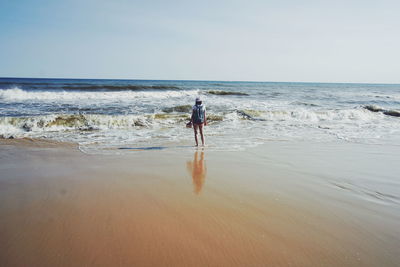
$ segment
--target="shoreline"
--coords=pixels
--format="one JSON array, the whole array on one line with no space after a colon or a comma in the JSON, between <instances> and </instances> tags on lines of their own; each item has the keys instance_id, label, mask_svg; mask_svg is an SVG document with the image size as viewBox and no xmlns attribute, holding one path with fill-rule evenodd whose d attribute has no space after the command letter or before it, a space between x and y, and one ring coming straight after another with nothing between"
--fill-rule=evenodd
<instances>
[{"instance_id":1,"label":"shoreline","mask_svg":"<svg viewBox=\"0 0 400 267\"><path fill-rule=\"evenodd\" d=\"M227 266L273 265L282 266L394 266L400 262L397 249L400 245L399 184L394 177L400 171L396 160L400 153L392 146L380 146L379 152L373 146L341 143L320 144L288 142L273 142L243 151L232 152L211 151L204 149L145 151L120 155L94 155L80 152L76 145L34 140L4 140L0 141L1 172L0 187L0 264L7 266L24 266L28 265L53 266L87 265L96 266L118 265Z\"/></svg>"}]
</instances>

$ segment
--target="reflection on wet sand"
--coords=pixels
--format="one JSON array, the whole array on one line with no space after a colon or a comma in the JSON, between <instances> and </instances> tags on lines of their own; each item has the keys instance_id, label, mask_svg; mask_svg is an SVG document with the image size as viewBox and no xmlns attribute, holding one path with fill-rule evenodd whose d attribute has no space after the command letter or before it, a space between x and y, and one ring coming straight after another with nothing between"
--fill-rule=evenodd
<instances>
[{"instance_id":1,"label":"reflection on wet sand","mask_svg":"<svg viewBox=\"0 0 400 267\"><path fill-rule=\"evenodd\" d=\"M197 151L194 153L194 157L193 161L188 161L187 164L187 169L190 174L191 174L194 188L194 193L198 195L201 191L205 181L206 175L206 168L204 160L204 151ZM200 157L199 159L199 155L200 153Z\"/></svg>"}]
</instances>

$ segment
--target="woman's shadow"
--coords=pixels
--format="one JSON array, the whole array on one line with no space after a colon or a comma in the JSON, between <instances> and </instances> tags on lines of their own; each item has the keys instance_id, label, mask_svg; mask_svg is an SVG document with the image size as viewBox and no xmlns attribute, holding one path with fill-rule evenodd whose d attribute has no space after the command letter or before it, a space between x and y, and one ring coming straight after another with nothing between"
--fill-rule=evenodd
<instances>
[{"instance_id":1,"label":"woman's shadow","mask_svg":"<svg viewBox=\"0 0 400 267\"><path fill-rule=\"evenodd\" d=\"M205 181L207 169L206 168L204 160L204 151L197 151L194 153L194 157L193 161L187 161L187 169L188 171L191 175L194 188L194 190L193 190L195 194L199 194L201 191ZM200 153L200 158L199 156Z\"/></svg>"}]
</instances>

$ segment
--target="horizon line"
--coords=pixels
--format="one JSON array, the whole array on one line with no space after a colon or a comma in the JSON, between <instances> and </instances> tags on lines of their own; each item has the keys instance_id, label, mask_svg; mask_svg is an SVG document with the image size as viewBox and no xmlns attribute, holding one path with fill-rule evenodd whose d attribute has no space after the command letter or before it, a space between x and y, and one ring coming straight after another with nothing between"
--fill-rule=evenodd
<instances>
[{"instance_id":1,"label":"horizon line","mask_svg":"<svg viewBox=\"0 0 400 267\"><path fill-rule=\"evenodd\" d=\"M383 82L385 83L375 82L324 82L318 81L320 82L312 81L271 81L251 80L253 81L245 80L212 80L190 79L138 79L132 78L134 79L124 78L75 78L67 77L69 78L63 77L65 78L59 77L0 77L0 79L37 79L60 80L115 80L138 81L182 81L205 82L232 82L255 83L308 83L331 84L359 84L382 85L400 85L400 83L391 83Z\"/></svg>"}]
</instances>

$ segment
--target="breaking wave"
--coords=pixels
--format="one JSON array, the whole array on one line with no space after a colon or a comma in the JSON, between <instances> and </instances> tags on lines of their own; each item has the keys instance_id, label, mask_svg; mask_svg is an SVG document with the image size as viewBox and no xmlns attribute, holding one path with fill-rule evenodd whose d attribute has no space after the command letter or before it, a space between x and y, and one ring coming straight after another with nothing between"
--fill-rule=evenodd
<instances>
[{"instance_id":1,"label":"breaking wave","mask_svg":"<svg viewBox=\"0 0 400 267\"><path fill-rule=\"evenodd\" d=\"M133 91L154 90L179 90L182 89L176 86L156 85L148 85L150 86L142 85L84 85L78 84L80 85L72 85L62 86L61 88L65 90L89 91Z\"/></svg>"},{"instance_id":2,"label":"breaking wave","mask_svg":"<svg viewBox=\"0 0 400 267\"><path fill-rule=\"evenodd\" d=\"M396 110L390 110L382 108L378 106L372 105L368 105L363 107L366 109L372 112L380 112L386 115L396 117L400 117L400 111Z\"/></svg>"},{"instance_id":3,"label":"breaking wave","mask_svg":"<svg viewBox=\"0 0 400 267\"><path fill-rule=\"evenodd\" d=\"M173 122L174 123L181 122L189 119L189 115L165 114L131 115L113 115L91 114L60 114L56 115L39 116L27 117L4 117L0 118L0 134L3 138L16 137L26 133L65 131L74 131L72 130L83 131L106 130L113 129L131 129L137 127L150 127L156 124L164 123L164 124Z\"/></svg>"},{"instance_id":4,"label":"breaking wave","mask_svg":"<svg viewBox=\"0 0 400 267\"><path fill-rule=\"evenodd\" d=\"M86 115L78 114L76 115L55 115L26 117L6 117L0 118L0 135L4 138L27 136L29 133L48 132L56 132L76 130L83 131L118 128L123 128L139 126L147 126L147 120L134 116L117 116L95 115Z\"/></svg>"},{"instance_id":5,"label":"breaking wave","mask_svg":"<svg viewBox=\"0 0 400 267\"><path fill-rule=\"evenodd\" d=\"M17 87L16 88L6 89L0 89L0 99L7 101L17 101L34 100L38 101L55 100L68 100L66 101L74 100L105 100L120 99L124 100L141 98L145 97L160 98L191 96L196 96L199 92L196 90L183 90L179 91L175 90L145 91L107 91L101 92L79 91L30 91L21 89Z\"/></svg>"},{"instance_id":6,"label":"breaking wave","mask_svg":"<svg viewBox=\"0 0 400 267\"><path fill-rule=\"evenodd\" d=\"M174 128L182 127L190 118L187 110L191 106L175 106L160 113L137 115L116 115L94 114L60 114L40 116L22 117L0 117L0 136L4 138L30 136L35 133L50 132L77 131L97 131L115 129L132 129L151 128L160 126ZM314 127L322 122L326 125L338 123L355 122L358 124L371 122L382 119L383 114L379 113L372 113L365 109L355 109L351 110L337 110L317 111L301 110L296 111L278 110L269 111L255 110L232 110L221 113L216 113L210 112L207 116L210 123L232 122L249 121L256 123L265 123L266 126L272 123L284 123L293 125ZM251 130L251 125L246 126Z\"/></svg>"},{"instance_id":7,"label":"breaking wave","mask_svg":"<svg viewBox=\"0 0 400 267\"><path fill-rule=\"evenodd\" d=\"M310 122L318 122L343 121L341 122L352 121L367 122L373 120L379 119L381 118L380 114L373 114L363 109L355 109L333 110L316 110L316 111L304 109L300 109L298 110L272 110L268 111L254 110L238 110L236 111L238 115L245 119L253 120L272 121L296 121L305 123Z\"/></svg>"}]
</instances>

